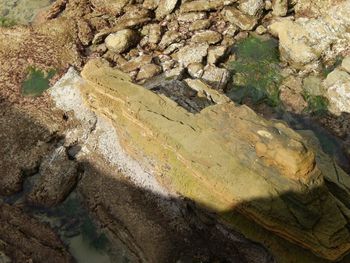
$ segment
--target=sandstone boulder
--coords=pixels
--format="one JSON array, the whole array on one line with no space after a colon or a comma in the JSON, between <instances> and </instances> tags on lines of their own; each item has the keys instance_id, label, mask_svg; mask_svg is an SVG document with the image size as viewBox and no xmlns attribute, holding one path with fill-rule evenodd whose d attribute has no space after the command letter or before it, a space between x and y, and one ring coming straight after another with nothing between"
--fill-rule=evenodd
<instances>
[{"instance_id":1,"label":"sandstone boulder","mask_svg":"<svg viewBox=\"0 0 350 263\"><path fill-rule=\"evenodd\" d=\"M318 61L321 57L324 62L332 61L333 58L341 54L350 52L350 47L347 43L349 42L350 36L346 29L350 27L350 22L347 15L350 11L350 1L342 1L331 3L327 1L316 1L317 2L328 3L326 8L318 8L315 1L301 1L301 2L315 4L315 10L318 10L317 16L314 17L306 12L300 17L293 21L288 18L280 19L270 25L270 31L280 39L280 48L282 59L287 61L295 67L299 68L304 65L309 64L316 64L309 70L317 70Z\"/></svg>"},{"instance_id":2,"label":"sandstone boulder","mask_svg":"<svg viewBox=\"0 0 350 263\"><path fill-rule=\"evenodd\" d=\"M134 31L130 29L126 29L113 33L107 36L105 40L106 47L110 50L117 53L122 53L126 51L137 43L138 37L137 33Z\"/></svg>"},{"instance_id":3,"label":"sandstone boulder","mask_svg":"<svg viewBox=\"0 0 350 263\"><path fill-rule=\"evenodd\" d=\"M235 210L280 236L308 249L321 256L330 260L340 259L350 248L350 234L347 227L350 220L349 196L350 192L350 181L345 172L318 153L318 149L310 148L312 144L280 122L266 121L245 106L236 106L232 103L225 103L205 108L198 114L191 114L166 97L125 81L122 73L94 59L87 64L82 73L87 83L82 88L86 102L98 113L102 113L112 121L128 153L141 162L145 156L152 160L152 166L161 182L177 192L215 212L229 222L231 213Z\"/></svg>"},{"instance_id":4,"label":"sandstone boulder","mask_svg":"<svg viewBox=\"0 0 350 263\"><path fill-rule=\"evenodd\" d=\"M346 72L339 69L335 69L334 71L329 74L324 82L324 84L327 90L326 96L330 102L329 108L334 114L339 115L343 112L350 113L350 74Z\"/></svg>"}]
</instances>

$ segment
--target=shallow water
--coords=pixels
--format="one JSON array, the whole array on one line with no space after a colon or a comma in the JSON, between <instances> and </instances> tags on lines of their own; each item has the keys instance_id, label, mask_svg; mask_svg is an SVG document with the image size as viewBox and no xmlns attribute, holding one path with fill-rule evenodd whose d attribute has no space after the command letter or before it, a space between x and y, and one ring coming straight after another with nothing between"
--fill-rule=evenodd
<instances>
[{"instance_id":1,"label":"shallow water","mask_svg":"<svg viewBox=\"0 0 350 263\"><path fill-rule=\"evenodd\" d=\"M60 237L77 263L102 263L125 262L132 262L134 257L128 249L120 241L117 246L110 242L105 231L98 226L90 215L85 207L79 194L75 190L70 194L64 202L55 207L49 208L40 208L27 205L25 201L25 197L31 190L35 184L40 178L40 174L36 174L27 178L24 183L22 192L8 197L2 198L2 200L9 204L23 204L23 210L28 214L44 223L48 223L51 227ZM1 262L1 254L0 261Z\"/></svg>"},{"instance_id":2,"label":"shallow water","mask_svg":"<svg viewBox=\"0 0 350 263\"><path fill-rule=\"evenodd\" d=\"M18 24L28 24L32 22L36 14L42 9L47 7L52 4L55 0L0 0L0 18L7 19L13 21Z\"/></svg>"}]
</instances>

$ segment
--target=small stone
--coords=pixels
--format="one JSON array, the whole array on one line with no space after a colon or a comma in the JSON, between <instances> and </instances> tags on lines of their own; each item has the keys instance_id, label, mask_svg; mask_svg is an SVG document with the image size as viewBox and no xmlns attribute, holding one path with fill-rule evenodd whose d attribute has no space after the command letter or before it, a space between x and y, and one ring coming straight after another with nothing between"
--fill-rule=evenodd
<instances>
[{"instance_id":1,"label":"small stone","mask_svg":"<svg viewBox=\"0 0 350 263\"><path fill-rule=\"evenodd\" d=\"M244 14L257 17L260 17L265 6L264 1L262 0L244 0L240 2L239 7L239 8Z\"/></svg>"},{"instance_id":2,"label":"small stone","mask_svg":"<svg viewBox=\"0 0 350 263\"><path fill-rule=\"evenodd\" d=\"M303 80L303 90L307 92L309 94L315 96L324 96L326 91L324 86L323 85L322 80L320 77L312 75L310 75Z\"/></svg>"},{"instance_id":3,"label":"small stone","mask_svg":"<svg viewBox=\"0 0 350 263\"><path fill-rule=\"evenodd\" d=\"M149 43L154 44L158 44L161 39L162 32L161 31L161 26L158 24L151 24L149 30L149 34L148 39Z\"/></svg>"},{"instance_id":4,"label":"small stone","mask_svg":"<svg viewBox=\"0 0 350 263\"><path fill-rule=\"evenodd\" d=\"M205 11L216 10L221 8L227 5L233 4L237 0L197 0L193 1L189 1L182 4L180 10L182 13L191 12Z\"/></svg>"},{"instance_id":5,"label":"small stone","mask_svg":"<svg viewBox=\"0 0 350 263\"><path fill-rule=\"evenodd\" d=\"M202 43L215 44L221 41L222 39L222 35L219 33L211 30L206 30L206 31L195 33L191 39L191 42L198 43Z\"/></svg>"},{"instance_id":6,"label":"small stone","mask_svg":"<svg viewBox=\"0 0 350 263\"><path fill-rule=\"evenodd\" d=\"M136 32L130 29L125 29L109 35L108 35L105 41L106 46L108 49L117 53L122 53L126 51L130 48L136 45L138 40L138 36Z\"/></svg>"},{"instance_id":7,"label":"small stone","mask_svg":"<svg viewBox=\"0 0 350 263\"><path fill-rule=\"evenodd\" d=\"M161 73L162 71L161 67L157 65L153 64L146 64L142 66L141 66L140 70L137 75L136 80L139 81L151 78Z\"/></svg>"},{"instance_id":8,"label":"small stone","mask_svg":"<svg viewBox=\"0 0 350 263\"><path fill-rule=\"evenodd\" d=\"M184 47L179 50L178 52L173 55L173 58L179 62L179 63L185 67L192 63L199 62L197 63L202 63L203 59L207 56L207 52L209 47L209 45L205 43L202 44L191 44Z\"/></svg>"},{"instance_id":9,"label":"small stone","mask_svg":"<svg viewBox=\"0 0 350 263\"><path fill-rule=\"evenodd\" d=\"M350 56L346 57L345 57L342 62L341 66L343 70L348 71L346 72L350 73Z\"/></svg>"},{"instance_id":10,"label":"small stone","mask_svg":"<svg viewBox=\"0 0 350 263\"><path fill-rule=\"evenodd\" d=\"M180 14L177 19L178 21L185 22L195 22L199 20L206 19L207 17L207 13L203 12L192 12L188 13Z\"/></svg>"},{"instance_id":11,"label":"small stone","mask_svg":"<svg viewBox=\"0 0 350 263\"><path fill-rule=\"evenodd\" d=\"M125 8L124 9L124 14L117 19L116 24L118 27L123 28L127 28L140 26L150 21L151 19L152 13L150 10L143 8L139 5L132 5Z\"/></svg>"},{"instance_id":12,"label":"small stone","mask_svg":"<svg viewBox=\"0 0 350 263\"><path fill-rule=\"evenodd\" d=\"M130 72L134 71L138 69L143 65L146 64L150 64L152 60L152 56L148 55L141 55L141 56L134 58L127 62L121 65L120 68L122 71L127 73Z\"/></svg>"},{"instance_id":13,"label":"small stone","mask_svg":"<svg viewBox=\"0 0 350 263\"><path fill-rule=\"evenodd\" d=\"M204 67L202 63L198 63L198 62L196 63L192 63L187 66L187 70L189 74L192 78L199 78L203 75L204 71L203 69Z\"/></svg>"},{"instance_id":14,"label":"small stone","mask_svg":"<svg viewBox=\"0 0 350 263\"><path fill-rule=\"evenodd\" d=\"M210 47L208 51L207 63L210 64L215 64L226 55L227 51L227 46L213 46L215 47Z\"/></svg>"},{"instance_id":15,"label":"small stone","mask_svg":"<svg viewBox=\"0 0 350 263\"><path fill-rule=\"evenodd\" d=\"M197 95L200 97L204 97L213 102L216 104L221 104L230 102L232 100L226 96L213 89L198 79L185 79L184 82L192 89L196 91L197 91Z\"/></svg>"},{"instance_id":16,"label":"small stone","mask_svg":"<svg viewBox=\"0 0 350 263\"><path fill-rule=\"evenodd\" d=\"M192 23L189 28L190 31L195 31L207 29L211 26L211 21L208 19L204 19L202 20L198 20Z\"/></svg>"},{"instance_id":17,"label":"small stone","mask_svg":"<svg viewBox=\"0 0 350 263\"><path fill-rule=\"evenodd\" d=\"M174 79L178 80L182 79L185 72L185 68L183 66L180 66L176 67L166 72L165 73L165 77L168 79Z\"/></svg>"},{"instance_id":18,"label":"small stone","mask_svg":"<svg viewBox=\"0 0 350 263\"><path fill-rule=\"evenodd\" d=\"M265 2L265 10L268 10L266 11L272 10L272 2L268 0L266 1Z\"/></svg>"},{"instance_id":19,"label":"small stone","mask_svg":"<svg viewBox=\"0 0 350 263\"><path fill-rule=\"evenodd\" d=\"M162 51L163 50L169 46L170 44L178 42L181 40L181 34L179 32L170 30L171 31L167 31L163 36L159 44L159 47Z\"/></svg>"},{"instance_id":20,"label":"small stone","mask_svg":"<svg viewBox=\"0 0 350 263\"><path fill-rule=\"evenodd\" d=\"M306 102L301 94L294 91L289 88L284 86L285 87L281 87L280 92L280 99L285 107L286 107L286 110L297 113L302 113L307 106L307 102Z\"/></svg>"},{"instance_id":21,"label":"small stone","mask_svg":"<svg viewBox=\"0 0 350 263\"><path fill-rule=\"evenodd\" d=\"M159 0L145 0L143 3L143 7L150 10L154 10L158 7L159 3Z\"/></svg>"},{"instance_id":22,"label":"small stone","mask_svg":"<svg viewBox=\"0 0 350 263\"><path fill-rule=\"evenodd\" d=\"M158 7L156 11L156 17L158 20L162 19L167 15L171 13L174 9L175 8L178 1L179 0L160 0L159 3Z\"/></svg>"},{"instance_id":23,"label":"small stone","mask_svg":"<svg viewBox=\"0 0 350 263\"><path fill-rule=\"evenodd\" d=\"M255 26L257 23L257 19L254 17L249 16L242 13L241 11L234 7L226 7L223 11L223 15L225 20L238 26L240 29L245 30L252 30Z\"/></svg>"},{"instance_id":24,"label":"small stone","mask_svg":"<svg viewBox=\"0 0 350 263\"><path fill-rule=\"evenodd\" d=\"M278 16L286 16L286 15L288 11L288 0L272 0L272 5L273 15Z\"/></svg>"},{"instance_id":25,"label":"small stone","mask_svg":"<svg viewBox=\"0 0 350 263\"><path fill-rule=\"evenodd\" d=\"M165 72L169 71L175 67L176 63L175 61L171 59L172 60L168 60L161 63L163 71Z\"/></svg>"},{"instance_id":26,"label":"small stone","mask_svg":"<svg viewBox=\"0 0 350 263\"><path fill-rule=\"evenodd\" d=\"M202 78L205 82L213 87L213 88L221 90L225 88L229 80L230 75L228 70L224 68L219 68L212 65L207 65L204 69L204 73L202 77Z\"/></svg>"},{"instance_id":27,"label":"small stone","mask_svg":"<svg viewBox=\"0 0 350 263\"><path fill-rule=\"evenodd\" d=\"M260 25L256 28L256 33L260 35L264 34L268 31L267 30L264 26Z\"/></svg>"},{"instance_id":28,"label":"small stone","mask_svg":"<svg viewBox=\"0 0 350 263\"><path fill-rule=\"evenodd\" d=\"M162 52L164 53L162 54L169 55L175 52L176 51L177 51L184 46L184 43L174 43L170 45Z\"/></svg>"},{"instance_id":29,"label":"small stone","mask_svg":"<svg viewBox=\"0 0 350 263\"><path fill-rule=\"evenodd\" d=\"M78 35L79 39L83 45L89 45L92 40L94 36L91 28L88 22L87 22L83 20L78 20L77 24L78 30Z\"/></svg>"},{"instance_id":30,"label":"small stone","mask_svg":"<svg viewBox=\"0 0 350 263\"><path fill-rule=\"evenodd\" d=\"M130 3L130 0L117 0L119 1L111 0L91 0L91 3L96 10L103 13L107 13L114 16L120 14L125 6Z\"/></svg>"},{"instance_id":31,"label":"small stone","mask_svg":"<svg viewBox=\"0 0 350 263\"><path fill-rule=\"evenodd\" d=\"M230 24L223 33L226 36L230 37L234 37L238 31L238 27L236 25L232 24Z\"/></svg>"},{"instance_id":32,"label":"small stone","mask_svg":"<svg viewBox=\"0 0 350 263\"><path fill-rule=\"evenodd\" d=\"M350 114L350 75L346 72L339 69L336 69L329 74L328 73L326 80L324 80L324 84L327 90L326 95L330 103L329 110L336 115L340 115L345 112Z\"/></svg>"}]
</instances>

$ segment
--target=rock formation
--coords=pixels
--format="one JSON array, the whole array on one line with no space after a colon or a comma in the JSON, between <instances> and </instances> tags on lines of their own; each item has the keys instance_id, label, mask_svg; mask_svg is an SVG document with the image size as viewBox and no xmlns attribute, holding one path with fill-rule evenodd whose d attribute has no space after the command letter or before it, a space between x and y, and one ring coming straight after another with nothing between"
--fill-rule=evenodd
<instances>
[{"instance_id":1,"label":"rock formation","mask_svg":"<svg viewBox=\"0 0 350 263\"><path fill-rule=\"evenodd\" d=\"M87 104L98 113L107 116L115 126L125 151L146 166L152 164L152 170L159 176L159 180L165 185L216 213L229 215L231 211L237 210L273 232L312 251L325 258L335 260L345 255L350 248L348 227L349 213L346 198L350 189L350 183L346 174L336 165L332 168L316 158L309 146L303 142L303 138L280 122L268 122L259 117L246 106L236 106L232 103L225 103L209 107L196 114L191 114L164 96L155 94L129 82L129 78L124 73L111 68L100 60L92 60L85 66L82 75L86 82L81 88ZM328 182L333 187L327 188ZM339 191L345 194L340 196Z\"/></svg>"}]
</instances>

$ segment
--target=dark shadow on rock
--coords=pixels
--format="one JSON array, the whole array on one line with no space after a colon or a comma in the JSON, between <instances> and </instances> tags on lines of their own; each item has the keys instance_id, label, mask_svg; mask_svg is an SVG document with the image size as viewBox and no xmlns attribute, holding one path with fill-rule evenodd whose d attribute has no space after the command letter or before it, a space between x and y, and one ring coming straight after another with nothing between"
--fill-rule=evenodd
<instances>
[{"instance_id":1,"label":"dark shadow on rock","mask_svg":"<svg viewBox=\"0 0 350 263\"><path fill-rule=\"evenodd\" d=\"M120 174L117 177L117 169L106 166L104 161L97 165L98 161L88 162L79 163L79 172L83 171L82 177L77 187L79 193L83 196L86 206L96 220L97 224L102 228L108 230L109 236L122 242L137 256L139 262L235 262L243 263L247 262L262 263L274 262L273 258L269 252L261 245L249 240L242 235L218 223L214 217L209 215L192 201L181 198L171 198L161 196L149 190L140 188L130 182ZM0 250L15 262L24 262L31 259L35 262L46 262L49 257L51 262L71 262L72 258L69 253L69 248L60 241L57 229L50 228L48 224L34 218L36 207L26 202L26 198L32 191L32 184L23 189L23 183L39 171L39 167L43 160L58 148L64 144L64 139L60 134L65 124L70 122L63 113L57 114L49 120L44 117L42 111L28 110L6 103L3 99L1 106L0 133L1 144L0 157L1 179L0 208Z\"/></svg>"}]
</instances>

